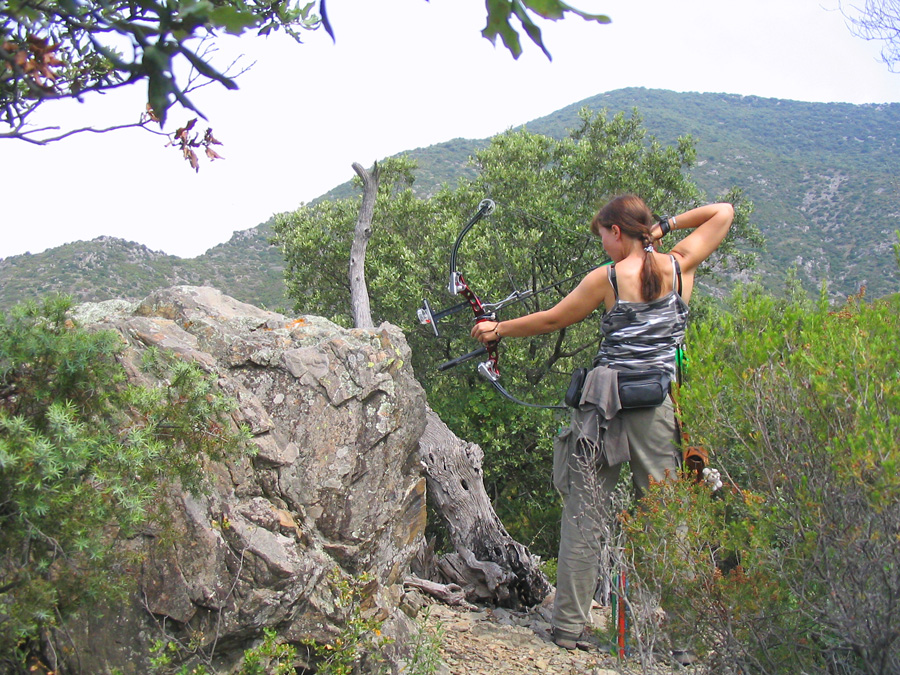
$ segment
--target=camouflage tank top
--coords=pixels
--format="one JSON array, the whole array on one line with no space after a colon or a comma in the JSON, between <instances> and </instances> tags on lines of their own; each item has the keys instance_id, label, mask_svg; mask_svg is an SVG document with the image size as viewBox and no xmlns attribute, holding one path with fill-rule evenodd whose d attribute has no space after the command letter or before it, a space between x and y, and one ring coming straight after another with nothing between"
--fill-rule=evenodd
<instances>
[{"instance_id":1,"label":"camouflage tank top","mask_svg":"<svg viewBox=\"0 0 900 675\"><path fill-rule=\"evenodd\" d=\"M604 338L594 363L622 370L646 370L655 369L667 371L674 380L676 376L677 349L683 343L688 312L688 306L676 289L680 289L680 283L676 284L676 260L671 256L673 263L673 291L649 302L630 302L619 299L614 277L614 266L610 266L611 281L616 292L616 304L602 316L601 329Z\"/></svg>"}]
</instances>

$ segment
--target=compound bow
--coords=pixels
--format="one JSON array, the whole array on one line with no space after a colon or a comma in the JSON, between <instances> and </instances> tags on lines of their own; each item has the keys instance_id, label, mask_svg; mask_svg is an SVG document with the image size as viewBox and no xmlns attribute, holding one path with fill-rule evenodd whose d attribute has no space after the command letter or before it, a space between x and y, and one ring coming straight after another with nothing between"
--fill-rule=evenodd
<instances>
[{"instance_id":1,"label":"compound bow","mask_svg":"<svg viewBox=\"0 0 900 675\"><path fill-rule=\"evenodd\" d=\"M476 295L457 268L457 254L464 238L475 224L494 211L495 203L487 198L480 203L477 211L460 232L451 251L448 291L452 296L462 295L465 301L437 312L433 311L427 299L423 299L423 305L417 312L420 323L431 325L436 336L440 336L438 324L441 319L469 308L473 311L476 323L497 320L497 312L508 305L523 301L572 280L594 268L538 289L521 291L516 289L505 298L497 302L485 302ZM502 396L515 403L528 407L552 409L566 409L565 405L560 404L552 405L529 403L514 396L500 382L499 358L498 349L499 339L468 353L441 364L437 369L444 371L476 358L486 355L488 359L478 364L477 370Z\"/></svg>"}]
</instances>

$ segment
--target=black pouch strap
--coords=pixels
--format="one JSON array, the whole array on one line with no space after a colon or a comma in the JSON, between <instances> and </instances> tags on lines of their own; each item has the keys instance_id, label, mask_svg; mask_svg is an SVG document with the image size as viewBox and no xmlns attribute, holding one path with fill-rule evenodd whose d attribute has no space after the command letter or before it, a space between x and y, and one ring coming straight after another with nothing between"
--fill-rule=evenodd
<instances>
[{"instance_id":1,"label":"black pouch strap","mask_svg":"<svg viewBox=\"0 0 900 675\"><path fill-rule=\"evenodd\" d=\"M583 388L589 369L582 367L574 369L570 383L564 398L565 404L570 407L575 408L579 406Z\"/></svg>"}]
</instances>

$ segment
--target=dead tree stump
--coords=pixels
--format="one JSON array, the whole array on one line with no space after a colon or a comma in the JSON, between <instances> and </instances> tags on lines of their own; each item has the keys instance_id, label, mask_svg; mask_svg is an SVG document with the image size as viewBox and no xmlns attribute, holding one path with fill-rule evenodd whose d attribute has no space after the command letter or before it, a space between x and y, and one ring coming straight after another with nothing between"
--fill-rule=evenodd
<instances>
[{"instance_id":1,"label":"dead tree stump","mask_svg":"<svg viewBox=\"0 0 900 675\"><path fill-rule=\"evenodd\" d=\"M440 557L438 567L446 582L464 587L470 601L490 602L507 607L533 606L541 602L551 591L550 583L539 567L539 558L530 554L526 547L510 536L497 516L484 488L482 467L483 453L479 445L460 440L429 407L425 431L420 440L419 453L426 470L427 489L438 513L445 523L456 552Z\"/></svg>"}]
</instances>

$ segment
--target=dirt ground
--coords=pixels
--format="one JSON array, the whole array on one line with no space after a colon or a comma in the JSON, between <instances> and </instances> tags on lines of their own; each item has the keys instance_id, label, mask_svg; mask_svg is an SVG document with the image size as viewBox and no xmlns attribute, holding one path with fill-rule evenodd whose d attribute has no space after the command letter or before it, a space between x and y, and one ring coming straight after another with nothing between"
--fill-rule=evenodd
<instances>
[{"instance_id":1,"label":"dirt ground","mask_svg":"<svg viewBox=\"0 0 900 675\"><path fill-rule=\"evenodd\" d=\"M590 650L565 650L555 645L550 638L549 605L527 612L517 612L496 608L481 608L471 611L435 603L428 606L426 627L430 632L440 631L442 636L443 675L523 675L532 674L567 675L617 675L642 673L640 664L629 658L618 659L612 644L604 645L600 639L596 639ZM657 664L652 673L665 673L688 674L696 669L667 664ZM608 608L596 607L592 614L595 625L604 627L609 615Z\"/></svg>"}]
</instances>

